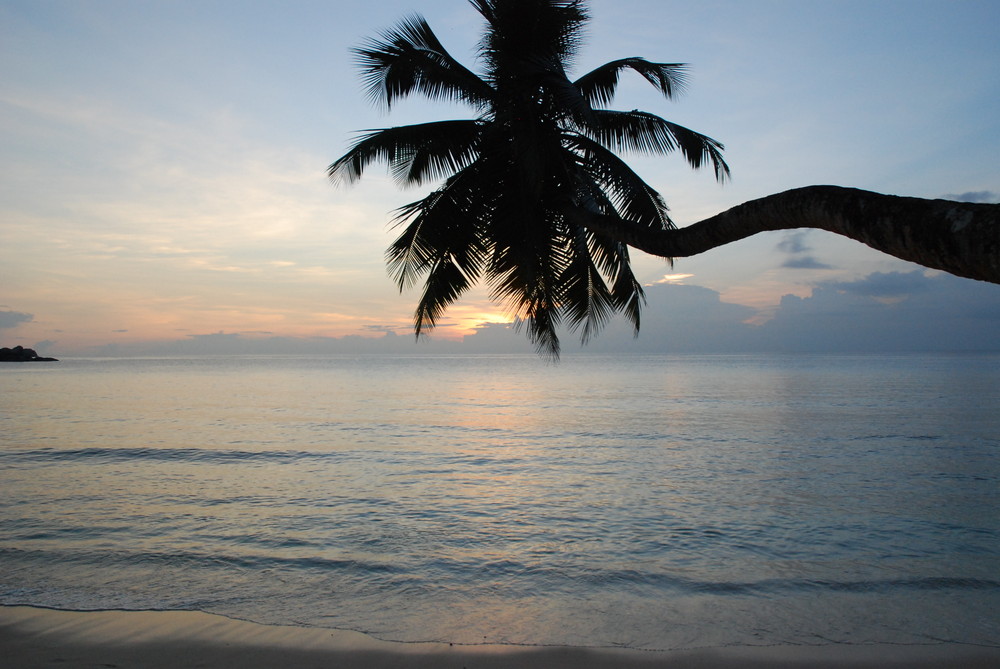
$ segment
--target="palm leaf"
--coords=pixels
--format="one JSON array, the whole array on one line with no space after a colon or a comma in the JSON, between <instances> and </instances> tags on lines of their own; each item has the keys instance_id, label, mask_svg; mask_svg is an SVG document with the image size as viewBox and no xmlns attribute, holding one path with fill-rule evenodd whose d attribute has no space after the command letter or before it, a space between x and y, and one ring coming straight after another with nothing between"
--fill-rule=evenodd
<instances>
[{"instance_id":1,"label":"palm leaf","mask_svg":"<svg viewBox=\"0 0 1000 669\"><path fill-rule=\"evenodd\" d=\"M595 264L585 230L576 228L574 237L570 246L571 261L560 277L563 298L562 307L568 318L570 330L580 330L582 343L586 344L606 323L617 310L613 297L601 273Z\"/></svg>"},{"instance_id":2,"label":"palm leaf","mask_svg":"<svg viewBox=\"0 0 1000 669\"><path fill-rule=\"evenodd\" d=\"M404 185L420 184L430 179L438 179L457 172L475 160L482 124L472 120L455 120L363 131L344 155L327 168L331 179L352 183L360 179L365 169L373 162L386 162L397 182Z\"/></svg>"},{"instance_id":3,"label":"palm leaf","mask_svg":"<svg viewBox=\"0 0 1000 669\"><path fill-rule=\"evenodd\" d=\"M464 267L455 256L445 253L436 258L425 280L423 292L417 306L414 317L414 330L417 337L435 326L439 317L478 280L478 273L474 268Z\"/></svg>"},{"instance_id":4,"label":"palm leaf","mask_svg":"<svg viewBox=\"0 0 1000 669\"><path fill-rule=\"evenodd\" d=\"M640 324L641 309L645 302L645 294L641 284L632 272L628 247L624 244L597 234L591 234L590 239L592 255L597 263L610 279L611 287L611 296L616 309L632 324L634 336L638 336Z\"/></svg>"},{"instance_id":5,"label":"palm leaf","mask_svg":"<svg viewBox=\"0 0 1000 669\"><path fill-rule=\"evenodd\" d=\"M397 226L404 226L403 231L386 251L387 270L401 291L415 283L445 256L452 256L469 276L479 276L484 265L488 242L481 226L476 224L476 219L482 217L483 206L479 199L481 192L475 166L471 166L447 180L443 186L424 198L400 208L397 213Z\"/></svg>"},{"instance_id":6,"label":"palm leaf","mask_svg":"<svg viewBox=\"0 0 1000 669\"><path fill-rule=\"evenodd\" d=\"M686 65L679 63L654 63L637 57L616 60L606 63L577 79L574 83L588 102L593 105L604 105L610 103L615 95L621 73L627 69L635 71L652 84L668 99L673 98L683 91L686 86Z\"/></svg>"},{"instance_id":7,"label":"palm leaf","mask_svg":"<svg viewBox=\"0 0 1000 669\"><path fill-rule=\"evenodd\" d=\"M722 157L723 145L714 139L649 113L636 110L629 112L598 110L597 114L599 121L595 126L586 129L587 134L602 144L613 149L621 149L645 153L667 153L680 149L691 166L697 168L710 161L713 165L716 177L720 181L724 181L730 176L729 168Z\"/></svg>"},{"instance_id":8,"label":"palm leaf","mask_svg":"<svg viewBox=\"0 0 1000 669\"><path fill-rule=\"evenodd\" d=\"M570 261L566 248L565 227L561 217L543 201L526 201L516 195L517 190L505 191L493 203L488 229L492 247L491 256L483 276L491 288L490 298L504 306L508 314L520 322L530 339L541 351L547 347L552 355L558 355L558 337L556 329L561 320L562 286L559 279Z\"/></svg>"},{"instance_id":9,"label":"palm leaf","mask_svg":"<svg viewBox=\"0 0 1000 669\"><path fill-rule=\"evenodd\" d=\"M517 74L510 71L512 65L516 68L517 63L532 60L553 60L565 66L571 63L581 43L583 25L588 19L583 3L577 0L519 0L515 2L500 0L471 0L471 4L486 19L488 26L479 45L480 56L490 71L500 76Z\"/></svg>"},{"instance_id":10,"label":"palm leaf","mask_svg":"<svg viewBox=\"0 0 1000 669\"><path fill-rule=\"evenodd\" d=\"M589 190L592 198L604 193L613 206L609 208L599 208L602 213L615 214L645 226L660 229L670 229L675 227L668 214L668 208L661 195L633 171L621 158L594 140L578 134L567 134L564 140L567 146L579 154L580 171L591 176Z\"/></svg>"},{"instance_id":11,"label":"palm leaf","mask_svg":"<svg viewBox=\"0 0 1000 669\"><path fill-rule=\"evenodd\" d=\"M493 92L489 85L453 58L444 48L425 20L419 16L412 16L403 20L398 26L383 33L380 39L373 39L353 51L362 70L362 77L366 92L372 101L389 109L396 100L416 91L432 99L446 99L471 103L477 107L488 107L493 99Z\"/></svg>"}]
</instances>

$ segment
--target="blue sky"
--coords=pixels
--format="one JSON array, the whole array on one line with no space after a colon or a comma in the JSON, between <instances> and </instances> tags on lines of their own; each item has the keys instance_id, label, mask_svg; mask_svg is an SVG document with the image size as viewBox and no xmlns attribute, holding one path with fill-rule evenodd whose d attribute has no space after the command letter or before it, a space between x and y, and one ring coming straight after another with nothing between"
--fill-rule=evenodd
<instances>
[{"instance_id":1,"label":"blue sky","mask_svg":"<svg viewBox=\"0 0 1000 669\"><path fill-rule=\"evenodd\" d=\"M333 187L324 168L344 151L354 130L468 115L459 106L407 101L388 116L367 105L348 49L413 12L424 14L451 52L471 65L481 18L462 0L362 3L298 2L40 2L0 2L0 345L44 346L49 354L174 350L207 342L321 342L334 347L391 331L401 336L381 344L414 348L407 334L416 294L398 294L382 266L391 210L416 198L413 191L398 191L380 168L351 188ZM746 200L803 185L836 184L902 195L1000 200L1000 39L1000 5L995 2L668 2L648 0L592 0L587 44L579 59L578 73L618 56L691 63L689 91L676 102L664 102L639 78L624 81L614 106L649 110L723 141L734 180L720 187L708 171L692 172L680 157L627 157L641 175L665 195L678 225L694 222ZM946 338L938 347L969 348L984 317L997 319L1000 286L954 279L896 260L851 241L818 231L771 232L668 266L664 261L636 253L636 272L651 288L642 342L661 341L682 313L692 326L722 308L728 315L714 326L743 339L718 339L720 350L745 348L765 333L790 350L823 339L806 324L834 312L846 323L909 322L909 329L888 325L858 341L858 348L877 349L893 338L901 349ZM435 335L439 343L500 336L504 314L479 290L454 307ZM885 280L903 276L893 295L863 295L851 288ZM955 313L957 304L979 314ZM954 327L934 329L946 317Z\"/></svg>"}]
</instances>

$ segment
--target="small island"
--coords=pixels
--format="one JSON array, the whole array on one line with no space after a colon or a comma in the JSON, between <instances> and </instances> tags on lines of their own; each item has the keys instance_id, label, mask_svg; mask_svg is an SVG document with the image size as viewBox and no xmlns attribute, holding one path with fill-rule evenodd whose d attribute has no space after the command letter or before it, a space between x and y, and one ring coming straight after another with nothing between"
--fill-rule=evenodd
<instances>
[{"instance_id":1,"label":"small island","mask_svg":"<svg viewBox=\"0 0 1000 669\"><path fill-rule=\"evenodd\" d=\"M0 349L0 362L20 362L39 361L43 362L58 361L56 358L38 356L35 350L18 346L11 348L4 347Z\"/></svg>"}]
</instances>

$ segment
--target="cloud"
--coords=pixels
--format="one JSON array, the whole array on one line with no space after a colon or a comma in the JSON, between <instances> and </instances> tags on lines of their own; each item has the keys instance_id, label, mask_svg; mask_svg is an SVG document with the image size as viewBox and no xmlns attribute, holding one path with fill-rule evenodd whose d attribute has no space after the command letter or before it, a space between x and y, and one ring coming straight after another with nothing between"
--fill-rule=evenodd
<instances>
[{"instance_id":1,"label":"cloud","mask_svg":"<svg viewBox=\"0 0 1000 669\"><path fill-rule=\"evenodd\" d=\"M956 277L948 274L929 276L919 270L908 273L875 273L853 282L822 282L814 286L811 296L803 298L788 294L783 298L773 319L759 327L755 350L768 351L813 352L995 351L1000 349L1000 286Z\"/></svg>"},{"instance_id":2,"label":"cloud","mask_svg":"<svg viewBox=\"0 0 1000 669\"><path fill-rule=\"evenodd\" d=\"M37 342L32 348L37 351L41 355L45 355L40 352L47 351L51 349L56 346L57 342L54 340L43 340Z\"/></svg>"},{"instance_id":3,"label":"cloud","mask_svg":"<svg viewBox=\"0 0 1000 669\"><path fill-rule=\"evenodd\" d=\"M394 335L402 331L408 331L411 329L407 326L386 325L378 324L362 325L362 331L374 333L381 333Z\"/></svg>"},{"instance_id":4,"label":"cloud","mask_svg":"<svg viewBox=\"0 0 1000 669\"><path fill-rule=\"evenodd\" d=\"M775 249L783 253L794 254L807 252L812 248L805 243L806 231L793 231L786 233L781 241L777 243Z\"/></svg>"},{"instance_id":5,"label":"cloud","mask_svg":"<svg viewBox=\"0 0 1000 669\"><path fill-rule=\"evenodd\" d=\"M22 323L31 322L33 319L33 314L18 312L10 310L6 311L0 311L0 328L5 329L14 328Z\"/></svg>"},{"instance_id":6,"label":"cloud","mask_svg":"<svg viewBox=\"0 0 1000 669\"><path fill-rule=\"evenodd\" d=\"M529 342L522 329L513 323L484 323L477 328L475 333L464 337L460 348L461 352L478 353L531 353L534 349L533 345ZM564 350L568 349L564 340Z\"/></svg>"},{"instance_id":7,"label":"cloud","mask_svg":"<svg viewBox=\"0 0 1000 669\"><path fill-rule=\"evenodd\" d=\"M656 284L681 284L687 279L692 278L695 274L685 273L674 273L670 274L666 274L660 279L654 282Z\"/></svg>"},{"instance_id":8,"label":"cloud","mask_svg":"<svg viewBox=\"0 0 1000 669\"><path fill-rule=\"evenodd\" d=\"M647 287L647 307L643 313L639 337L635 337L630 326L620 319L613 320L603 333L583 348L579 348L579 339L571 334L564 335L564 351L661 353L692 352L704 353L747 349L744 339L751 336L755 327L746 322L757 314L757 310L749 306L724 302L718 292L702 286L665 283Z\"/></svg>"},{"instance_id":9,"label":"cloud","mask_svg":"<svg viewBox=\"0 0 1000 669\"><path fill-rule=\"evenodd\" d=\"M992 191L985 190L983 191L970 191L959 194L947 194L941 197L948 200L975 203L1000 203L1000 194Z\"/></svg>"},{"instance_id":10,"label":"cloud","mask_svg":"<svg viewBox=\"0 0 1000 669\"><path fill-rule=\"evenodd\" d=\"M920 270L907 273L893 272L887 273L875 272L862 279L849 282L825 282L820 284L821 289L827 288L855 295L870 297L900 297L928 291L932 285L932 280L927 278Z\"/></svg>"},{"instance_id":11,"label":"cloud","mask_svg":"<svg viewBox=\"0 0 1000 669\"><path fill-rule=\"evenodd\" d=\"M835 269L830 265L820 261L814 256L807 253L813 248L805 242L809 231L806 230L788 231L775 246L775 250L789 256L780 266L787 269L801 269L818 270Z\"/></svg>"},{"instance_id":12,"label":"cloud","mask_svg":"<svg viewBox=\"0 0 1000 669\"><path fill-rule=\"evenodd\" d=\"M638 340L619 320L583 350L578 348L569 334L564 341L565 351L606 352L678 353L849 352L868 353L1000 351L1000 285L964 279L944 273L933 275L918 270L911 272L873 273L853 281L826 281L815 284L810 296L785 295L772 318L759 326L747 322L759 312L749 306L725 302L717 291L698 286L660 284L648 288L648 305Z\"/></svg>"},{"instance_id":13,"label":"cloud","mask_svg":"<svg viewBox=\"0 0 1000 669\"><path fill-rule=\"evenodd\" d=\"M803 257L790 258L782 263L781 267L791 269L835 269L830 265L819 261L812 256L801 256Z\"/></svg>"}]
</instances>

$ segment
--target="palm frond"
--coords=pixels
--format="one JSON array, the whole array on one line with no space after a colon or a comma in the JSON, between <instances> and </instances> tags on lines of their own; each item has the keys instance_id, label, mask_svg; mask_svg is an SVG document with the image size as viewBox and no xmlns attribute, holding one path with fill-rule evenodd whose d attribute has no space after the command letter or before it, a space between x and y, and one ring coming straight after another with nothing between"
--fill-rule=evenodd
<instances>
[{"instance_id":1,"label":"palm frond","mask_svg":"<svg viewBox=\"0 0 1000 669\"><path fill-rule=\"evenodd\" d=\"M633 336L638 337L640 331L641 317L641 311L646 302L645 295L642 285L636 278L630 266L628 252L626 247L623 257L621 271L615 275L612 285L612 291L618 310L633 327Z\"/></svg>"},{"instance_id":2,"label":"palm frond","mask_svg":"<svg viewBox=\"0 0 1000 669\"><path fill-rule=\"evenodd\" d=\"M562 288L562 308L566 315L570 329L581 331L581 341L584 345L603 327L616 311L614 299L601 273L595 264L585 230L577 229L570 245L571 260L560 277Z\"/></svg>"},{"instance_id":3,"label":"palm frond","mask_svg":"<svg viewBox=\"0 0 1000 669\"><path fill-rule=\"evenodd\" d=\"M599 143L583 135L573 133L565 135L564 141L579 157L580 170L591 177L588 188L591 198L606 194L613 207L599 209L603 213L618 215L634 223L658 229L671 229L675 227L668 214L668 208L662 196L629 167L619 156Z\"/></svg>"},{"instance_id":4,"label":"palm frond","mask_svg":"<svg viewBox=\"0 0 1000 669\"><path fill-rule=\"evenodd\" d=\"M576 85L570 81L561 68L550 68L544 74L538 77L539 85L546 93L546 102L552 107L547 113L548 118L557 119L565 126L587 126L594 123L594 111L591 104Z\"/></svg>"},{"instance_id":5,"label":"palm frond","mask_svg":"<svg viewBox=\"0 0 1000 669\"><path fill-rule=\"evenodd\" d=\"M478 277L483 269L489 242L480 223L484 207L481 198L484 193L478 186L480 180L473 165L448 179L443 186L424 198L400 208L397 212L397 226L404 226L403 231L386 251L387 270L401 291L413 285L446 256L450 256L468 277Z\"/></svg>"},{"instance_id":6,"label":"palm frond","mask_svg":"<svg viewBox=\"0 0 1000 669\"><path fill-rule=\"evenodd\" d=\"M478 280L478 272L462 266L452 254L442 254L434 260L424 284L424 289L415 311L414 320L414 334L418 337L436 325L438 318Z\"/></svg>"},{"instance_id":7,"label":"palm frond","mask_svg":"<svg viewBox=\"0 0 1000 669\"><path fill-rule=\"evenodd\" d=\"M515 320L515 329L526 328L529 340L534 344L538 354L546 356L554 360L558 360L561 350L561 345L558 335L558 328L561 322L561 318L558 308L547 300L531 301L525 312L526 318Z\"/></svg>"},{"instance_id":8,"label":"palm frond","mask_svg":"<svg viewBox=\"0 0 1000 669\"><path fill-rule=\"evenodd\" d=\"M613 149L622 149L645 153L667 153L680 149L691 166L697 168L710 161L713 166L717 180L722 182L729 178L730 171L722 156L724 146L714 139L649 113L636 110L629 112L597 110L598 121L593 127L585 129L587 134L602 144Z\"/></svg>"},{"instance_id":9,"label":"palm frond","mask_svg":"<svg viewBox=\"0 0 1000 669\"><path fill-rule=\"evenodd\" d=\"M686 64L676 63L654 63L638 57L633 57L616 60L606 63L579 78L574 83L591 105L606 105L612 101L616 93L621 73L628 69L635 71L652 84L668 99L674 98L686 88Z\"/></svg>"},{"instance_id":10,"label":"palm frond","mask_svg":"<svg viewBox=\"0 0 1000 669\"><path fill-rule=\"evenodd\" d=\"M611 297L615 311L619 312L632 324L634 336L638 336L642 307L645 303L644 289L632 271L629 252L627 245L593 232L590 236L590 251L596 265L609 277Z\"/></svg>"},{"instance_id":11,"label":"palm frond","mask_svg":"<svg viewBox=\"0 0 1000 669\"><path fill-rule=\"evenodd\" d=\"M562 63L565 67L571 63L580 46L582 39L582 28L589 17L581 0L520 0L513 2L498 0L470 0L471 4L486 19L488 26L479 45L479 54L490 71L500 75L515 75L518 63L533 60L547 60Z\"/></svg>"},{"instance_id":12,"label":"palm frond","mask_svg":"<svg viewBox=\"0 0 1000 669\"><path fill-rule=\"evenodd\" d=\"M468 165L476 159L482 123L472 120L452 120L365 131L359 136L344 155L328 167L328 175L332 180L350 183L357 181L372 162L387 162L396 181L402 185L421 184L428 180L449 176Z\"/></svg>"},{"instance_id":13,"label":"palm frond","mask_svg":"<svg viewBox=\"0 0 1000 669\"><path fill-rule=\"evenodd\" d=\"M485 276L492 287L490 298L503 304L518 330L523 329L539 353L558 360L560 350L558 331L562 318L560 297L564 287L559 284L559 277L566 259L557 258L541 249L528 245L520 248L495 248ZM530 258L526 252L529 248L543 253L529 254L535 256Z\"/></svg>"},{"instance_id":14,"label":"palm frond","mask_svg":"<svg viewBox=\"0 0 1000 669\"><path fill-rule=\"evenodd\" d=\"M354 50L357 62L362 71L362 78L368 98L390 110L394 101L417 91L431 99L445 99L470 103L478 108L488 107L494 96L491 87L477 75L463 66L447 52L424 19L419 16L412 16L405 19L396 27L386 31L377 39L372 39Z\"/></svg>"},{"instance_id":15,"label":"palm frond","mask_svg":"<svg viewBox=\"0 0 1000 669\"><path fill-rule=\"evenodd\" d=\"M517 190L504 193L494 201L490 217L489 234L492 245L491 255L483 276L491 288L490 297L504 306L509 315L518 320L541 353L547 348L550 355L558 358L559 340L556 328L561 320L562 287L559 278L570 261L566 246L565 224L561 216L543 200L526 201L515 194ZM542 189L551 196L552 189Z\"/></svg>"}]
</instances>

